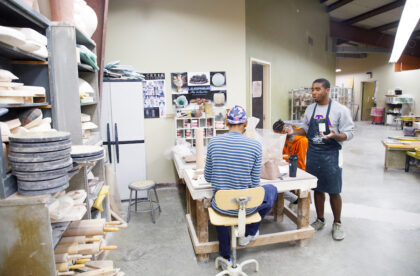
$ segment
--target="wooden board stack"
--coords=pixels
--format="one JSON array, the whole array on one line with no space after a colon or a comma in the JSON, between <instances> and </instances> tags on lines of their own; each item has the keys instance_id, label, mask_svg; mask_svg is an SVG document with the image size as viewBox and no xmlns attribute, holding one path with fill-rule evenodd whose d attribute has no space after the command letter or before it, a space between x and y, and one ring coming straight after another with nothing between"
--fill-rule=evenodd
<instances>
[{"instance_id":1,"label":"wooden board stack","mask_svg":"<svg viewBox=\"0 0 420 276\"><path fill-rule=\"evenodd\" d=\"M22 83L12 82L12 80L17 80L18 78L10 72L6 70L1 70L0 75L8 75L8 77L0 77L0 104L17 104L40 103L46 103L46 91L44 87L36 86L26 86Z\"/></svg>"},{"instance_id":2,"label":"wooden board stack","mask_svg":"<svg viewBox=\"0 0 420 276\"><path fill-rule=\"evenodd\" d=\"M102 261L93 260L101 253L106 250L116 250L117 246L106 246L103 238L106 232L115 232L127 226L118 221L106 222L105 219L95 219L93 220L82 220L72 222L67 229L55 250L55 258L58 275L81 275L88 276L111 275L116 275L121 276L125 274L115 269L112 261Z\"/></svg>"},{"instance_id":3,"label":"wooden board stack","mask_svg":"<svg viewBox=\"0 0 420 276\"><path fill-rule=\"evenodd\" d=\"M12 174L17 177L18 193L25 195L38 195L58 192L68 187L68 176L67 172L72 168L72 160L70 156L71 150L71 142L70 133L64 132L40 132L36 133L26 133L10 136L10 146L9 161L12 168Z\"/></svg>"}]
</instances>

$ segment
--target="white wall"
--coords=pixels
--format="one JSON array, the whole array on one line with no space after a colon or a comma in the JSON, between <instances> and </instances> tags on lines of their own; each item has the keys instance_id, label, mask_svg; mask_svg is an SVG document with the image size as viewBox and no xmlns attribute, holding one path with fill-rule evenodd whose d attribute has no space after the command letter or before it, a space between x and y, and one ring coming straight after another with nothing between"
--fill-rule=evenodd
<instances>
[{"instance_id":1,"label":"white wall","mask_svg":"<svg viewBox=\"0 0 420 276\"><path fill-rule=\"evenodd\" d=\"M266 61L271 63L272 90L271 97L271 122L281 119L286 120L290 118L289 91L294 88L299 88L305 86L311 86L313 80L323 77L329 79L332 84L335 80L335 54L326 50L326 41L329 31L329 17L325 10L325 6L313 0L246 0L246 18L247 70L249 70L249 61L251 57ZM247 85L248 93L247 102L250 107L251 98L249 92L249 85ZM313 45L308 44L308 37L312 37ZM247 71L247 79L249 84L249 71Z\"/></svg>"},{"instance_id":2,"label":"white wall","mask_svg":"<svg viewBox=\"0 0 420 276\"><path fill-rule=\"evenodd\" d=\"M227 77L227 102L229 106L236 104L246 106L245 83L245 0L120 0L109 2L109 8L105 58L106 62L121 60L121 64L131 64L139 71L154 73L166 72L166 87L168 112L172 112L172 106L170 102L170 87L169 78L171 72L190 71L226 71ZM145 119L145 131L147 162L147 178L160 182L175 182L175 171L172 161L167 160L163 155L164 151L173 145L175 139L173 118L165 119Z\"/></svg>"},{"instance_id":3,"label":"white wall","mask_svg":"<svg viewBox=\"0 0 420 276\"><path fill-rule=\"evenodd\" d=\"M368 57L364 59L358 59L336 58L336 66L342 70L341 72L336 74L336 85L347 87L348 79L354 76L354 83L355 103L359 104L361 109L362 95L362 81L376 81L377 85L377 106L381 107L385 107L385 95L388 90L394 90L398 88L402 89L403 94L410 94L415 97L415 107L413 112L416 114L420 114L420 70L414 70L399 72L394 72L394 64L388 64L390 54L368 54ZM373 74L372 79L368 78L367 72L372 72ZM360 110L359 112L359 119L360 117Z\"/></svg>"}]
</instances>

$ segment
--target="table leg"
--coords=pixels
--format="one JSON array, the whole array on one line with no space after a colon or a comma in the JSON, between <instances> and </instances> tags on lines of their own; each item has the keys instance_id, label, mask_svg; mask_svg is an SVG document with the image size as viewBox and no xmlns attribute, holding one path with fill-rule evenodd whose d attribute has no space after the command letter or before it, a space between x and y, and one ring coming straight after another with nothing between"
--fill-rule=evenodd
<instances>
[{"instance_id":1,"label":"table leg","mask_svg":"<svg viewBox=\"0 0 420 276\"><path fill-rule=\"evenodd\" d=\"M197 200L196 203L196 209L197 227L196 229L199 242L209 242L208 223L209 219L208 215L208 211L205 207L205 200ZM209 254L198 254L198 261L203 262L205 262L209 260Z\"/></svg>"},{"instance_id":2,"label":"table leg","mask_svg":"<svg viewBox=\"0 0 420 276\"><path fill-rule=\"evenodd\" d=\"M410 158L410 157L407 153L406 157L405 170L405 172L409 172Z\"/></svg>"},{"instance_id":3,"label":"table leg","mask_svg":"<svg viewBox=\"0 0 420 276\"><path fill-rule=\"evenodd\" d=\"M389 153L389 151L385 146L385 155L384 166L386 171L388 168L388 161L389 155L388 157Z\"/></svg>"},{"instance_id":4,"label":"table leg","mask_svg":"<svg viewBox=\"0 0 420 276\"><path fill-rule=\"evenodd\" d=\"M189 191L188 187L187 186L185 187L186 191L186 212L187 214L191 214L192 212L191 213L192 205L193 205L192 202L192 198Z\"/></svg>"},{"instance_id":5,"label":"table leg","mask_svg":"<svg viewBox=\"0 0 420 276\"><path fill-rule=\"evenodd\" d=\"M279 193L277 196L277 198L275 206L273 208L274 217L274 221L282 222L284 217L283 211L284 209L284 193Z\"/></svg>"},{"instance_id":6,"label":"table leg","mask_svg":"<svg viewBox=\"0 0 420 276\"><path fill-rule=\"evenodd\" d=\"M304 228L309 226L310 203L310 192L308 191L299 191L298 193L299 199L298 197L298 202L297 223L297 228L299 229ZM307 240L299 240L297 245L304 246L307 244Z\"/></svg>"}]
</instances>

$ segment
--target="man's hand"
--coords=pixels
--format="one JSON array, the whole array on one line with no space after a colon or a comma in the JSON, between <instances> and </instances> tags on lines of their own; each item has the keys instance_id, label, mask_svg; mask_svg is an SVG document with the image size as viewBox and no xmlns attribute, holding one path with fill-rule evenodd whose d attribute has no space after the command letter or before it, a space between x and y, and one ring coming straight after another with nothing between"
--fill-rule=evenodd
<instances>
[{"instance_id":1,"label":"man's hand","mask_svg":"<svg viewBox=\"0 0 420 276\"><path fill-rule=\"evenodd\" d=\"M336 133L334 130L330 129L330 133L328 135L324 135L324 133L322 132L320 133L322 138L325 139L335 139L337 141L345 141L347 139L347 135L343 133Z\"/></svg>"},{"instance_id":2,"label":"man's hand","mask_svg":"<svg viewBox=\"0 0 420 276\"><path fill-rule=\"evenodd\" d=\"M334 130L330 129L330 133L327 135L326 135L322 132L320 132L322 138L325 139L334 139L336 138L336 134Z\"/></svg>"},{"instance_id":3,"label":"man's hand","mask_svg":"<svg viewBox=\"0 0 420 276\"><path fill-rule=\"evenodd\" d=\"M288 137L289 136L290 136L294 134L294 131L293 127L289 125L285 125L283 128L283 131L285 131Z\"/></svg>"}]
</instances>

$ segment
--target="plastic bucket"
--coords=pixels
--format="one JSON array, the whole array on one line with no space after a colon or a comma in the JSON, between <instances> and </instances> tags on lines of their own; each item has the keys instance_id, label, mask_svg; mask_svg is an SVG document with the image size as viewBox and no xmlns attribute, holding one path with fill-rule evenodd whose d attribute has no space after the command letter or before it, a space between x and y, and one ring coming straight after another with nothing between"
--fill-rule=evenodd
<instances>
[{"instance_id":1,"label":"plastic bucket","mask_svg":"<svg viewBox=\"0 0 420 276\"><path fill-rule=\"evenodd\" d=\"M382 116L377 116L373 115L372 118L372 122L375 123L382 123L383 121L383 116L381 115Z\"/></svg>"}]
</instances>

